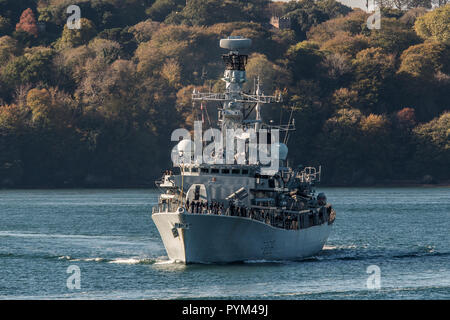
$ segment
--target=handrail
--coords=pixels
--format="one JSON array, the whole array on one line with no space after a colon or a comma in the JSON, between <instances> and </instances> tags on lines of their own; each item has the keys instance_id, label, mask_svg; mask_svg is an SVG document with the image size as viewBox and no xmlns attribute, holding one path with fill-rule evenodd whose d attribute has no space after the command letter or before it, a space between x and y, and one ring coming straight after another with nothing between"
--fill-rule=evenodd
<instances>
[{"instance_id":1,"label":"handrail","mask_svg":"<svg viewBox=\"0 0 450 320\"><path fill-rule=\"evenodd\" d=\"M314 226L323 224L327 222L330 224L334 221L335 215L334 210L328 205L317 210L311 209L298 211L286 210L280 210L275 208L261 207L253 206L249 208L243 207L237 207L229 208L217 207L212 209L206 206L200 206L193 210L186 209L186 212L191 214L206 215L219 215L241 217L250 219L262 222L276 228L291 230L296 230L305 229ZM151 209L153 213L176 212L180 206L178 202L161 203Z\"/></svg>"}]
</instances>

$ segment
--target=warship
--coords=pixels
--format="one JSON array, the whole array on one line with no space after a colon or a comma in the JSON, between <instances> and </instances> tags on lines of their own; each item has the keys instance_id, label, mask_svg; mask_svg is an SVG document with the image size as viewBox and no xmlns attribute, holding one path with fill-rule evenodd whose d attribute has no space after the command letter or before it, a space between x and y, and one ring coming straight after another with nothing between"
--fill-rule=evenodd
<instances>
[{"instance_id":1,"label":"warship","mask_svg":"<svg viewBox=\"0 0 450 320\"><path fill-rule=\"evenodd\" d=\"M220 41L220 47L229 51L221 56L225 64L225 71L222 79L225 83L225 92L219 93L193 91L192 96L193 103L200 103L203 111L203 104L209 101L221 103L218 112L218 130L209 135L213 148L207 149L204 142L195 138L204 138L197 125L194 131L194 142L186 130L184 139L178 139L172 151L173 170L167 170L156 184L161 191L157 204L152 209L152 218L159 232L169 259L181 263L225 263L251 261L297 260L312 256L321 251L330 233L336 214L324 193L316 193L314 185L320 181L322 167L299 166L292 168L288 166L287 159L288 147L278 141L279 131L295 131L295 122L290 120L288 124L276 126L262 122L261 107L265 104L281 102L281 95L265 96L257 80L251 92L244 92L243 85L247 81L245 68L249 57L241 51L251 47L251 39L240 37L229 37ZM264 152L272 157L270 162L261 159ZM230 139L229 132L235 133Z\"/></svg>"}]
</instances>

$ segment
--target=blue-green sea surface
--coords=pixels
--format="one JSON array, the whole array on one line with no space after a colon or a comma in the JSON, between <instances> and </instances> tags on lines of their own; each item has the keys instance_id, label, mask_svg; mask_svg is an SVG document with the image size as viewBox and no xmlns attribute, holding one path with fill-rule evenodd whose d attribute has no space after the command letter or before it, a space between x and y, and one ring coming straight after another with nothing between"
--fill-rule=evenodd
<instances>
[{"instance_id":1,"label":"blue-green sea surface","mask_svg":"<svg viewBox=\"0 0 450 320\"><path fill-rule=\"evenodd\" d=\"M323 251L316 256L302 261L249 261L245 263L225 265L183 265L169 262L156 228L151 219L151 208L157 201L158 192L154 190L0 190L0 299L249 299L450 299L450 188L317 188L324 192L337 211L337 217L330 237ZM374 280L377 275L373 270L379 270L379 289ZM78 275L79 269L79 290L73 277Z\"/></svg>"}]
</instances>

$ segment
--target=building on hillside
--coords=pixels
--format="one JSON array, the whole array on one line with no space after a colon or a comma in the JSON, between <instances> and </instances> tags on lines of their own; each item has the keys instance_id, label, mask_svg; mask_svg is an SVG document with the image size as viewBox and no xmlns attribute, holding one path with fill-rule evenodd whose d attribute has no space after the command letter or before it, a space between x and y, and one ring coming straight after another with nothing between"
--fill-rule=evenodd
<instances>
[{"instance_id":1,"label":"building on hillside","mask_svg":"<svg viewBox=\"0 0 450 320\"><path fill-rule=\"evenodd\" d=\"M288 17L284 17L272 16L270 20L270 24L274 27L278 29L290 29L291 27L291 19Z\"/></svg>"}]
</instances>

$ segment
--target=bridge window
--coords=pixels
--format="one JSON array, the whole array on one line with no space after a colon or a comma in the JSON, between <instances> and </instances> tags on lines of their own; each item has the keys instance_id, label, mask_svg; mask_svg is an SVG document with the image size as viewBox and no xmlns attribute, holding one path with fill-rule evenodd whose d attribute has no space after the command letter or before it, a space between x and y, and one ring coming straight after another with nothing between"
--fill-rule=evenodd
<instances>
[{"instance_id":1,"label":"bridge window","mask_svg":"<svg viewBox=\"0 0 450 320\"><path fill-rule=\"evenodd\" d=\"M193 168L192 167L191 172L198 172L198 168Z\"/></svg>"},{"instance_id":2,"label":"bridge window","mask_svg":"<svg viewBox=\"0 0 450 320\"><path fill-rule=\"evenodd\" d=\"M209 169L207 168L201 168L201 172L204 173L209 173Z\"/></svg>"},{"instance_id":3,"label":"bridge window","mask_svg":"<svg viewBox=\"0 0 450 320\"><path fill-rule=\"evenodd\" d=\"M219 173L219 169L211 169L211 173Z\"/></svg>"},{"instance_id":4,"label":"bridge window","mask_svg":"<svg viewBox=\"0 0 450 320\"><path fill-rule=\"evenodd\" d=\"M243 175L248 175L249 171L247 169L243 169L242 172Z\"/></svg>"},{"instance_id":5,"label":"bridge window","mask_svg":"<svg viewBox=\"0 0 450 320\"><path fill-rule=\"evenodd\" d=\"M232 169L232 174L240 174L240 169Z\"/></svg>"},{"instance_id":6,"label":"bridge window","mask_svg":"<svg viewBox=\"0 0 450 320\"><path fill-rule=\"evenodd\" d=\"M222 169L221 172L223 174L229 174L230 172L230 170L228 169Z\"/></svg>"}]
</instances>

